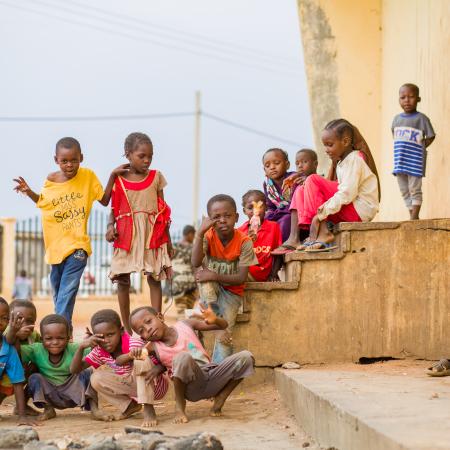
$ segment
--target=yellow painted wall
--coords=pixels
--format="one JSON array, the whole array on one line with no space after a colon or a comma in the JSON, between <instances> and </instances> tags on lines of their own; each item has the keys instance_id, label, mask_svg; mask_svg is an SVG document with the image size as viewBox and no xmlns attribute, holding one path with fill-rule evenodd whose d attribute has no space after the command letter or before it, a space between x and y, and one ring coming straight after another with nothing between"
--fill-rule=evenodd
<instances>
[{"instance_id":1,"label":"yellow painted wall","mask_svg":"<svg viewBox=\"0 0 450 450\"><path fill-rule=\"evenodd\" d=\"M450 48L450 0L298 0L301 29L316 145L323 158L323 151L319 144L320 132L326 122L339 116L347 118L358 127L368 142L376 160L381 178L382 196L381 209L375 220L403 220L408 218L408 213L402 201L395 177L391 175L393 163L393 146L390 127L394 115L401 112L398 102L398 89L405 81L419 84L422 100L418 109L429 116L437 134L437 138L429 149L427 176L424 180L424 203L420 218L450 217L450 137L445 128L450 116L450 59L447 55Z\"/></svg>"}]
</instances>

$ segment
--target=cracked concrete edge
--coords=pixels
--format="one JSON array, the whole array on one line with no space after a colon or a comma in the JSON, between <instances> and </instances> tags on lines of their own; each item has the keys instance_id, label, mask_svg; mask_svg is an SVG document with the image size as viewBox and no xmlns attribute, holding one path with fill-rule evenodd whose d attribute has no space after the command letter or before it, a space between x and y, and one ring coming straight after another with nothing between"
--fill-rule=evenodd
<instances>
[{"instance_id":1,"label":"cracked concrete edge","mask_svg":"<svg viewBox=\"0 0 450 450\"><path fill-rule=\"evenodd\" d=\"M324 396L313 391L292 376L289 372L299 372L295 370L289 371L281 369L275 369L275 384L284 404L295 417L299 426L322 446L326 448L333 447L340 450L411 450L410 446L406 447L365 423L356 416L351 414L329 400Z\"/></svg>"}]
</instances>

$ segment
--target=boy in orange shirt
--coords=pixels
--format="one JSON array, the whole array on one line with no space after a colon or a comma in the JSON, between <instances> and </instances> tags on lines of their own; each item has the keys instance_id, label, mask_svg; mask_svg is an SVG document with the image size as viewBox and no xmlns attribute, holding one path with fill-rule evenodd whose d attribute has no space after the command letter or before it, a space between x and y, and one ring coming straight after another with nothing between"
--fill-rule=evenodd
<instances>
[{"instance_id":1,"label":"boy in orange shirt","mask_svg":"<svg viewBox=\"0 0 450 450\"><path fill-rule=\"evenodd\" d=\"M237 314L241 306L245 282L248 276L249 267L259 263L253 249L253 244L251 238L235 227L239 217L234 199L228 195L220 194L211 198L207 204L208 217L204 218L194 241L191 260L193 267L198 269L196 273L196 280L199 284L200 302L206 307L209 302L214 312L224 318L228 323L228 328L223 331L217 332L212 361L218 364L233 353L231 334L235 323Z\"/></svg>"}]
</instances>

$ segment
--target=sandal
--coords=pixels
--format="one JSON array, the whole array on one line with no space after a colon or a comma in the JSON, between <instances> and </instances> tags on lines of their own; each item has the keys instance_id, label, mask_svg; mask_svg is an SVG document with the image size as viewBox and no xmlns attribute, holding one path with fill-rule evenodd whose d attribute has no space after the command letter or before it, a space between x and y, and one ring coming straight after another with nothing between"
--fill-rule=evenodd
<instances>
[{"instance_id":1,"label":"sandal","mask_svg":"<svg viewBox=\"0 0 450 450\"><path fill-rule=\"evenodd\" d=\"M289 253L290 253L296 250L296 247L288 244L282 244L270 253L272 255L283 255Z\"/></svg>"},{"instance_id":2,"label":"sandal","mask_svg":"<svg viewBox=\"0 0 450 450\"><path fill-rule=\"evenodd\" d=\"M310 253L327 252L336 249L339 247L334 243L327 243L320 241L314 241L307 247L311 247L313 245L318 244L321 246L318 248L307 248L303 251Z\"/></svg>"},{"instance_id":3,"label":"sandal","mask_svg":"<svg viewBox=\"0 0 450 450\"><path fill-rule=\"evenodd\" d=\"M430 376L435 377L440 377L449 376L450 374L450 361L447 359L441 359L441 360L437 362L427 369L426 373Z\"/></svg>"}]
</instances>

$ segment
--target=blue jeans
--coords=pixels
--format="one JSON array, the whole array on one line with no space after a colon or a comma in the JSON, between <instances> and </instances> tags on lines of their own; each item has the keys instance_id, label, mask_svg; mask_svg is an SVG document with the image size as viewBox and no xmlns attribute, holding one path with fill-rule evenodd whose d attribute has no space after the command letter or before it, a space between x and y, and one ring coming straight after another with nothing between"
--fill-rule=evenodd
<instances>
[{"instance_id":1,"label":"blue jeans","mask_svg":"<svg viewBox=\"0 0 450 450\"><path fill-rule=\"evenodd\" d=\"M215 282L205 282L204 284L211 284L211 288L215 289L217 296L217 301L213 301L209 303L213 311L228 322L228 328L225 330L217 331L212 358L212 361L217 364L220 364L224 359L233 354L232 333L236 320L236 318L242 303L242 297L231 292L225 289L219 284ZM203 302L203 306L207 307L208 305Z\"/></svg>"},{"instance_id":2,"label":"blue jeans","mask_svg":"<svg viewBox=\"0 0 450 450\"><path fill-rule=\"evenodd\" d=\"M51 266L50 281L52 286L55 309L55 313L65 317L71 326L76 296L80 285L80 280L87 263L88 255L83 249L76 250L59 264L55 264Z\"/></svg>"}]
</instances>

